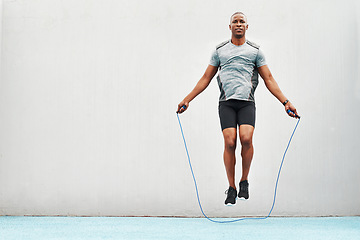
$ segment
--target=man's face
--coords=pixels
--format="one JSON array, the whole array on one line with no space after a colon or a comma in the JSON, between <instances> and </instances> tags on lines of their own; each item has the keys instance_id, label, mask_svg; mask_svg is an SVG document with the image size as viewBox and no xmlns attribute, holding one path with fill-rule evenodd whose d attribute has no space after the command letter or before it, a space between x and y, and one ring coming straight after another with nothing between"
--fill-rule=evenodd
<instances>
[{"instance_id":1,"label":"man's face","mask_svg":"<svg viewBox=\"0 0 360 240\"><path fill-rule=\"evenodd\" d=\"M246 16L245 16L241 14L237 14L233 16L232 16L229 28L231 31L233 36L237 38L242 38L245 34L245 33L248 28L248 26Z\"/></svg>"}]
</instances>

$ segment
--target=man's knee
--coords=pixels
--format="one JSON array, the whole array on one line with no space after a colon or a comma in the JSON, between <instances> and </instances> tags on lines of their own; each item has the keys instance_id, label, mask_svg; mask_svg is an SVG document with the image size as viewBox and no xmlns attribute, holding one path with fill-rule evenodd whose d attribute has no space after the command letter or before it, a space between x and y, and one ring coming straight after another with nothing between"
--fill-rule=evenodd
<instances>
[{"instance_id":1,"label":"man's knee","mask_svg":"<svg viewBox=\"0 0 360 240\"><path fill-rule=\"evenodd\" d=\"M249 135L242 135L240 138L240 140L242 147L251 147L252 145L252 135L248 134Z\"/></svg>"},{"instance_id":2,"label":"man's knee","mask_svg":"<svg viewBox=\"0 0 360 240\"><path fill-rule=\"evenodd\" d=\"M236 148L236 138L237 132L236 134L236 129L227 129L223 130L224 141L225 145L225 150L232 151L234 151Z\"/></svg>"},{"instance_id":3,"label":"man's knee","mask_svg":"<svg viewBox=\"0 0 360 240\"><path fill-rule=\"evenodd\" d=\"M254 129L254 127L249 125L241 125L239 130L240 140L242 147L251 147L252 145L252 141Z\"/></svg>"},{"instance_id":4,"label":"man's knee","mask_svg":"<svg viewBox=\"0 0 360 240\"><path fill-rule=\"evenodd\" d=\"M229 151L234 151L236 148L236 138L235 138L227 137L229 138L225 138L225 149Z\"/></svg>"}]
</instances>

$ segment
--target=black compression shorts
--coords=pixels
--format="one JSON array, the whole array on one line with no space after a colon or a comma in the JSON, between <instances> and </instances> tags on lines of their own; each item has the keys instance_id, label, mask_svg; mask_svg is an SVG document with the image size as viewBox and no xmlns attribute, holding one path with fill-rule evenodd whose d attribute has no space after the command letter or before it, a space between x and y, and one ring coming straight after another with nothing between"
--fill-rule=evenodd
<instances>
[{"instance_id":1,"label":"black compression shorts","mask_svg":"<svg viewBox=\"0 0 360 240\"><path fill-rule=\"evenodd\" d=\"M224 101L219 102L219 107L218 107L221 126L222 130L229 128L236 128L241 125L247 124L255 127L255 115L256 110L255 103L251 101L247 101L231 99L230 100Z\"/></svg>"}]
</instances>

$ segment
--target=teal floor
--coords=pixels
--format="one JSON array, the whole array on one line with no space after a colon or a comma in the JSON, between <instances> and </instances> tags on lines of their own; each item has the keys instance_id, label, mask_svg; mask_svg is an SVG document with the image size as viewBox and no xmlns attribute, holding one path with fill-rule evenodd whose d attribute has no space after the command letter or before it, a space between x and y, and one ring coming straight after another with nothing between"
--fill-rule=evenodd
<instances>
[{"instance_id":1,"label":"teal floor","mask_svg":"<svg viewBox=\"0 0 360 240\"><path fill-rule=\"evenodd\" d=\"M268 240L275 239L284 239L288 240L305 239L322 239L326 240L353 239L360 240L360 217L354 217L284 218L274 217L264 220L248 220L235 223L225 224L218 224L210 222L203 218L175 218L105 217L14 217L4 216L0 218L0 239L9 240L14 239L19 240L24 239L28 240L57 239L148 239L208 239L244 239L248 240L257 239L264 239Z\"/></svg>"}]
</instances>

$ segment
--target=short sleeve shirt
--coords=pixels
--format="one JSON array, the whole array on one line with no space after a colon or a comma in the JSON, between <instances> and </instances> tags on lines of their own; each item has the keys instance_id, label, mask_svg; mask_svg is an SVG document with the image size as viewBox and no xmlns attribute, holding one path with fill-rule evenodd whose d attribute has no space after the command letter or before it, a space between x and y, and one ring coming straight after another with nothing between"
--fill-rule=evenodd
<instances>
[{"instance_id":1,"label":"short sleeve shirt","mask_svg":"<svg viewBox=\"0 0 360 240\"><path fill-rule=\"evenodd\" d=\"M217 46L211 57L210 64L211 65L219 68L217 79L220 90L220 96L219 101L225 101L231 99L254 101L254 93L258 83L258 73L257 68L266 65L266 63L264 55L257 45L247 40L244 44L239 46L235 45L229 40Z\"/></svg>"}]
</instances>

